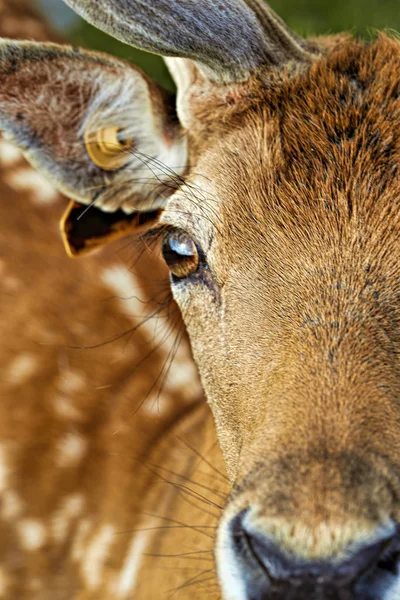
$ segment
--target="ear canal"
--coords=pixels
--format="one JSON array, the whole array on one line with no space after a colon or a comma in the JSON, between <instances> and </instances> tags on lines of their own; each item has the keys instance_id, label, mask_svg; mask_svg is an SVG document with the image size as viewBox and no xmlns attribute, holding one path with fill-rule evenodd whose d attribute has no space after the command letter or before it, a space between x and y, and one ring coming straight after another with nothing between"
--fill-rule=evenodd
<instances>
[{"instance_id":1,"label":"ear canal","mask_svg":"<svg viewBox=\"0 0 400 600\"><path fill-rule=\"evenodd\" d=\"M116 126L106 126L93 131L89 128L85 130L84 134L86 151L94 164L104 170L111 171L121 169L129 160L129 150L133 148L134 140L124 135L122 129Z\"/></svg>"},{"instance_id":2,"label":"ear canal","mask_svg":"<svg viewBox=\"0 0 400 600\"><path fill-rule=\"evenodd\" d=\"M264 66L278 66L293 60L310 60L312 53L306 42L290 31L268 6L261 0L96 0L65 0L74 10L89 22L125 43L160 55L193 59L206 78L219 82L237 82L246 80L254 72Z\"/></svg>"}]
</instances>

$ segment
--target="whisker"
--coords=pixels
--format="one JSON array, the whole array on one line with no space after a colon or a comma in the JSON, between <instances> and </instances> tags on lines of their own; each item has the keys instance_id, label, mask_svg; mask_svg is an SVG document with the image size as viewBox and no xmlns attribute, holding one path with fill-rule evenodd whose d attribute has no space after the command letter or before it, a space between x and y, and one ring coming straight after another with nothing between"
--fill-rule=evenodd
<instances>
[{"instance_id":1,"label":"whisker","mask_svg":"<svg viewBox=\"0 0 400 600\"><path fill-rule=\"evenodd\" d=\"M133 412L129 415L128 420L134 417L143 405L154 389L157 385L161 377L162 377L165 366L169 360L169 357L171 353L171 349L167 355L167 357L162 366L161 370L156 379L145 396L140 402ZM174 328L171 328L160 344L161 345L166 342L174 330Z\"/></svg>"},{"instance_id":2,"label":"whisker","mask_svg":"<svg viewBox=\"0 0 400 600\"><path fill-rule=\"evenodd\" d=\"M223 494L220 490L216 489L210 487L195 481L195 480L166 468L161 465L157 465L153 463L146 463L156 468L176 476L177 478L182 479L191 483L194 485L202 488L213 493L213 494L218 495L222 498L226 498L226 494Z\"/></svg>"},{"instance_id":3,"label":"whisker","mask_svg":"<svg viewBox=\"0 0 400 600\"><path fill-rule=\"evenodd\" d=\"M137 325L132 328L121 333L101 343L93 345L77 346L67 346L71 349L87 350L91 349L95 349L114 342L123 338L132 333L136 331L156 315L164 308L162 307L150 315L146 317Z\"/></svg>"},{"instance_id":4,"label":"whisker","mask_svg":"<svg viewBox=\"0 0 400 600\"><path fill-rule=\"evenodd\" d=\"M181 553L174 554L152 553L143 553L143 556L155 557L168 558L178 558L201 554L209 554L213 553L213 550L209 549L211 550L204 550L196 551ZM201 557L198 559L205 560L213 560L208 557Z\"/></svg>"},{"instance_id":5,"label":"whisker","mask_svg":"<svg viewBox=\"0 0 400 600\"><path fill-rule=\"evenodd\" d=\"M207 528L211 529L215 529L215 527L202 525L197 526L189 525L161 525L157 526L147 527L141 528L137 528L121 531L115 532L115 535L131 534L131 533L148 531L166 529L191 529L211 539L214 539L214 537L204 532L197 528L197 527L205 529ZM157 516L156 514L152 516Z\"/></svg>"},{"instance_id":6,"label":"whisker","mask_svg":"<svg viewBox=\"0 0 400 600\"><path fill-rule=\"evenodd\" d=\"M171 598L178 592L186 588L198 583L210 581L210 580L214 579L214 576L208 578L204 580L199 581L198 578L203 576L212 571L212 569L208 569L203 571L195 576L191 578L186 582L178 587L168 591L172 593L170 597Z\"/></svg>"},{"instance_id":7,"label":"whisker","mask_svg":"<svg viewBox=\"0 0 400 600\"><path fill-rule=\"evenodd\" d=\"M203 462L209 467L217 474L221 477L226 481L229 482L229 478L214 465L202 455L179 435L175 434L175 437L191 450L194 453L199 457L202 462ZM217 442L213 445L216 446Z\"/></svg>"}]
</instances>

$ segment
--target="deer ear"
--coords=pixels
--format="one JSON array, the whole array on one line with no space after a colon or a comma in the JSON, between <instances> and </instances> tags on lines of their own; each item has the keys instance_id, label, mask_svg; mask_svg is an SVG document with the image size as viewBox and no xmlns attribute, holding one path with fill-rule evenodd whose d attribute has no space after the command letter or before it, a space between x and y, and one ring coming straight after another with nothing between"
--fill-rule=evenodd
<instances>
[{"instance_id":1,"label":"deer ear","mask_svg":"<svg viewBox=\"0 0 400 600\"><path fill-rule=\"evenodd\" d=\"M136 211L154 211L163 206L168 196L179 187L186 163L186 141L175 114L174 100L137 69L124 62L95 53L85 52L67 47L29 42L12 42L0 39L0 127L16 145L21 148L31 163L51 180L59 190L81 204L93 205L103 211L131 215ZM112 231L116 233L114 218Z\"/></svg>"},{"instance_id":2,"label":"deer ear","mask_svg":"<svg viewBox=\"0 0 400 600\"><path fill-rule=\"evenodd\" d=\"M247 81L252 73L264 68L281 66L292 61L309 61L312 57L312 50L305 41L289 30L281 20L263 0L64 0L74 10L89 22L127 44L164 56L186 58L196 62L204 77L218 83L229 83Z\"/></svg>"}]
</instances>

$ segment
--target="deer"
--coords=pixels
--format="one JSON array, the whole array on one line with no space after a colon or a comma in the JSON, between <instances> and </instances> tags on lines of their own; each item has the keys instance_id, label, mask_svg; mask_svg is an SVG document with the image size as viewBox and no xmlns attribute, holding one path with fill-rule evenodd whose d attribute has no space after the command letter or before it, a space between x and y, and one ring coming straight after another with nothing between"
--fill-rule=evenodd
<instances>
[{"instance_id":1,"label":"deer","mask_svg":"<svg viewBox=\"0 0 400 600\"><path fill-rule=\"evenodd\" d=\"M54 228L55 204L45 201L38 218L10 196L2 222L13 241L6 246L16 272L36 257L26 273L26 292L17 287L5 312L4 353L24 350L4 372L15 388L3 403L0 481L3 498L4 555L0 581L5 598L222 598L226 600L397 600L400 596L400 374L399 195L400 41L386 32L367 42L342 34L305 39L290 30L263 0L156 0L67 0L67 4L90 23L129 45L164 56L178 90L172 96L134 66L112 57L47 41L0 41L0 130L42 176L70 200L60 224L66 252L82 259L67 262ZM173 300L167 315L187 332L202 386L193 369L189 384L163 388L153 400L159 407L164 394L170 394L169 408L148 409L142 386L159 368L158 350L146 364L150 341L118 311L141 284L121 286L121 270L104 277L104 264L113 265L120 252L133 261L147 301L156 311L166 303L159 252L166 263ZM124 355L112 356L112 344L128 331ZM34 308L40 296L43 314L36 320ZM115 292L105 303L104 282ZM143 256L137 243L151 251Z\"/></svg>"}]
</instances>

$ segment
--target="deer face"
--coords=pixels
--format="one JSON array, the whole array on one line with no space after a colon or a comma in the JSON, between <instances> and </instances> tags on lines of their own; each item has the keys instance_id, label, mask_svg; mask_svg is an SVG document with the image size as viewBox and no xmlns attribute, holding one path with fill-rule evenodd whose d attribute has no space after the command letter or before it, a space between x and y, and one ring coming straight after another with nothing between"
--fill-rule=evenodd
<instances>
[{"instance_id":1,"label":"deer face","mask_svg":"<svg viewBox=\"0 0 400 600\"><path fill-rule=\"evenodd\" d=\"M217 556L222 586L228 598L287 598L296 589L295 598L342 598L394 598L396 554L398 550L399 396L400 289L397 272L400 258L398 184L400 147L395 125L400 105L392 75L394 54L400 60L398 43L383 38L367 49L353 44L313 65L309 70L261 95L259 105L248 110L231 132L218 129L215 144L203 153L195 170L203 175L172 197L161 220L174 228L167 235L167 262L171 262L173 292L182 309L204 385L216 419L221 444L234 485L220 528ZM176 227L182 243L196 245L197 269L174 245ZM259 584L260 562L270 577L270 582Z\"/></svg>"},{"instance_id":2,"label":"deer face","mask_svg":"<svg viewBox=\"0 0 400 600\"><path fill-rule=\"evenodd\" d=\"M120 215L163 208L149 236L162 234L163 255L171 271L171 287L184 317L206 393L213 410L232 485L218 534L216 560L224 599L396 600L400 593L398 566L400 551L400 387L399 180L400 148L399 43L382 36L369 46L342 38L311 45L297 38L258 0L243 2L157 3L157 13L146 3L101 0L95 4L70 0L70 4L87 18L123 40L149 50L180 57L168 60L178 86L177 115L171 100L137 70L111 59L53 47L3 42L0 48L0 124L38 167L80 203L91 204Z\"/></svg>"}]
</instances>

